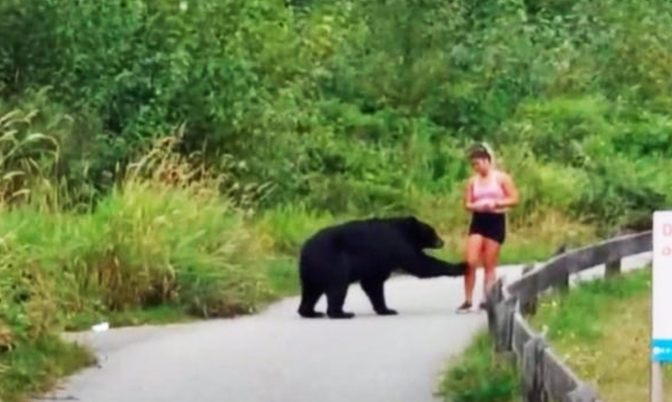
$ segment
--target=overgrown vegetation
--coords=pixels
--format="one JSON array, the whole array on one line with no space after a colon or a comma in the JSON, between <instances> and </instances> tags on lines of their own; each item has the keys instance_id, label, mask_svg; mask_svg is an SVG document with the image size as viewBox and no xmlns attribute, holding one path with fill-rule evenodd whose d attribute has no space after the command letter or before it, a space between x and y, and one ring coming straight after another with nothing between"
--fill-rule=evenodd
<instances>
[{"instance_id":1,"label":"overgrown vegetation","mask_svg":"<svg viewBox=\"0 0 672 402\"><path fill-rule=\"evenodd\" d=\"M602 399L619 402L647 399L650 357L651 269L647 267L607 279L599 279L580 282L568 293L558 290L552 290L540 299L536 314L528 318L535 331L539 332L546 331L546 338L552 348L579 377L596 385ZM522 378L515 364L507 359L505 354L495 354L493 340L485 329L443 375L440 392L447 402L515 402L522 400L521 391ZM665 376L672 378L672 369L666 368ZM614 361L620 362L616 368Z\"/></svg>"},{"instance_id":2,"label":"overgrown vegetation","mask_svg":"<svg viewBox=\"0 0 672 402\"><path fill-rule=\"evenodd\" d=\"M502 355L495 353L491 337L486 329L477 335L469 346L460 357L451 363L450 367L445 373L440 384L440 394L448 402L521 402L521 377L515 362Z\"/></svg>"},{"instance_id":3,"label":"overgrown vegetation","mask_svg":"<svg viewBox=\"0 0 672 402\"><path fill-rule=\"evenodd\" d=\"M596 385L602 398L609 401L622 402L647 399L649 390L650 359L651 267L604 280L599 280L583 282L566 295L555 293L543 299L532 322L538 329L545 325L548 329L548 340L554 349L581 378ZM665 379L672 380L672 370L665 366Z\"/></svg>"},{"instance_id":4,"label":"overgrown vegetation","mask_svg":"<svg viewBox=\"0 0 672 402\"><path fill-rule=\"evenodd\" d=\"M467 216L461 205L464 180L470 172L463 149L474 140L487 139L496 150L498 163L514 174L524 200L512 213L503 261L546 258L561 242L582 243L624 228L646 227L650 211L670 203L672 178L661 174L672 151L672 124L667 114L672 100L669 82L671 4L660 0L478 0L296 1L292 7L279 0L128 1L6 0L0 3L0 207L0 342L2 359L8 370L20 370L14 356L39 354L45 363L28 365L16 379L41 379L64 370L52 356L53 347L37 348L63 329L82 328L104 318L119 324L185 319L183 311L198 316L244 314L296 288L294 260L299 243L322 225L355 216L414 213L436 225L446 238L446 258L461 256ZM0 383L0 398L12 400L29 380Z\"/></svg>"},{"instance_id":5,"label":"overgrown vegetation","mask_svg":"<svg viewBox=\"0 0 672 402\"><path fill-rule=\"evenodd\" d=\"M3 109L39 110L35 129L55 135L64 152L53 172L68 179L68 205L102 199L118 180L116 165L130 162L154 139L184 125L180 154L199 153L198 162L227 177L222 185L236 201L266 209L300 204L310 211L327 211L332 214L371 212L432 212L446 226L464 222L450 207L457 204L469 166L464 161L464 145L479 138L491 141L503 165L514 172L526 198L511 218L517 223L529 222L548 210L610 228L668 200L671 186L665 176L657 175L670 151L672 127L667 116L666 47L671 6L662 1L428 0L351 1L311 1L306 7L288 8L283 1L240 0L188 2L83 1L7 0L0 7L0 25L5 33L0 51Z\"/></svg>"}]
</instances>

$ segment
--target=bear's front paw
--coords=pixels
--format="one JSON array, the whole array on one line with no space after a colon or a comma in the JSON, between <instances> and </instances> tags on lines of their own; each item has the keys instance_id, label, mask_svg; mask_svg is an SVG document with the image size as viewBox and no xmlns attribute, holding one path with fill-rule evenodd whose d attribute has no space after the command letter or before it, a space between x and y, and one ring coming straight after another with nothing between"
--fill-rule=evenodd
<instances>
[{"instance_id":1,"label":"bear's front paw","mask_svg":"<svg viewBox=\"0 0 672 402\"><path fill-rule=\"evenodd\" d=\"M386 309L378 310L375 312L379 315L385 316L388 315L397 315L398 313L396 310L387 308Z\"/></svg>"},{"instance_id":2,"label":"bear's front paw","mask_svg":"<svg viewBox=\"0 0 672 402\"><path fill-rule=\"evenodd\" d=\"M301 317L306 318L322 318L326 315L324 313L312 310L310 310L312 311L299 309L298 313Z\"/></svg>"},{"instance_id":3,"label":"bear's front paw","mask_svg":"<svg viewBox=\"0 0 672 402\"><path fill-rule=\"evenodd\" d=\"M329 318L334 319L349 319L354 318L355 314L351 312L328 312L327 314Z\"/></svg>"}]
</instances>

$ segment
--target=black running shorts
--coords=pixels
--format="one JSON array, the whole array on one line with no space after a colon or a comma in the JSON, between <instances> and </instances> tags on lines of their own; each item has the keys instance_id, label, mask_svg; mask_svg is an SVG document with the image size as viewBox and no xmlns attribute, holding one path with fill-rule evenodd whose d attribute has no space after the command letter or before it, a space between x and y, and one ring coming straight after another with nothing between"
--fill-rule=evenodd
<instances>
[{"instance_id":1,"label":"black running shorts","mask_svg":"<svg viewBox=\"0 0 672 402\"><path fill-rule=\"evenodd\" d=\"M478 234L495 241L500 244L504 243L506 236L506 217L504 213L473 212L471 223L469 229L469 234Z\"/></svg>"}]
</instances>

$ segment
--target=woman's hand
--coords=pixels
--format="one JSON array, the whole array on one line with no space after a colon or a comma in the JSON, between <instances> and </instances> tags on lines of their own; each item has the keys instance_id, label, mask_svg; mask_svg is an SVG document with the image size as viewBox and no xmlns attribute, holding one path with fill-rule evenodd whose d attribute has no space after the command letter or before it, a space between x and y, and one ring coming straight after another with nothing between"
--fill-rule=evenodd
<instances>
[{"instance_id":1,"label":"woman's hand","mask_svg":"<svg viewBox=\"0 0 672 402\"><path fill-rule=\"evenodd\" d=\"M497 201L495 200L489 199L485 199L474 204L474 209L478 211L484 212L488 212L493 211L497 208Z\"/></svg>"}]
</instances>

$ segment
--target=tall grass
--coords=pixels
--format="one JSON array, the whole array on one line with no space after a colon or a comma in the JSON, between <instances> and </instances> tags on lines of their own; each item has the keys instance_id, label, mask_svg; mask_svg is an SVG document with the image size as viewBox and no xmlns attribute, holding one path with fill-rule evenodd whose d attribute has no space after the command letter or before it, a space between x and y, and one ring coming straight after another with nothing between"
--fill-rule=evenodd
<instances>
[{"instance_id":1,"label":"tall grass","mask_svg":"<svg viewBox=\"0 0 672 402\"><path fill-rule=\"evenodd\" d=\"M7 190L0 211L0 349L0 359L8 373L0 382L0 397L12 400L23 390L39 389L55 375L71 371L77 365L90 362L87 354L60 343L57 337L59 332L76 324L91 323L81 317L109 319L111 315L167 306L197 317L226 317L253 312L277 296L273 281L277 265L269 265L269 253L260 234L244 211L219 191L221 179L173 152L174 138L162 138L136 163L130 165L112 192L82 213L64 208L63 191L53 170L37 170L49 163L32 159L30 146L37 140L49 140L47 136L27 134L22 138L14 127L23 124L20 112L3 116L4 129L1 144L13 144L1 147L5 171L13 169L4 182ZM282 278L281 292L293 284L286 278ZM51 162L56 166L59 155L56 147Z\"/></svg>"}]
</instances>

